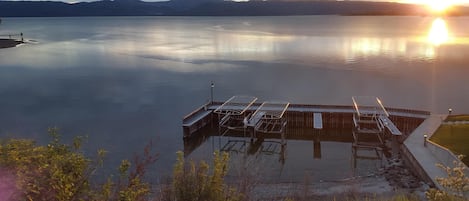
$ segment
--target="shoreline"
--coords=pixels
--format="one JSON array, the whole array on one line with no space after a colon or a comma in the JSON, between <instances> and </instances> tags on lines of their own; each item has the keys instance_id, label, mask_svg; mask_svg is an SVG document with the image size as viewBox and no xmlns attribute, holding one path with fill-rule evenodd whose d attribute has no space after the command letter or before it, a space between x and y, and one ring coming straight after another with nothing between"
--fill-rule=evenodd
<instances>
[{"instance_id":1,"label":"shoreline","mask_svg":"<svg viewBox=\"0 0 469 201\"><path fill-rule=\"evenodd\" d=\"M333 200L337 199L342 200L346 200L352 197L362 200L373 198L385 199L390 198L400 193L407 195L412 195L421 199L425 197L425 191L428 190L428 185L422 184L414 188L402 188L391 185L387 179L382 175L376 175L372 177L359 178L344 182L327 182L304 184L306 183L284 183L262 184L256 185L248 196L257 200L284 200L284 198L290 198L294 197L312 200Z\"/></svg>"},{"instance_id":2,"label":"shoreline","mask_svg":"<svg viewBox=\"0 0 469 201\"><path fill-rule=\"evenodd\" d=\"M0 39L0 49L6 48L10 48L15 47L18 45L23 43L23 42L12 39Z\"/></svg>"},{"instance_id":3,"label":"shoreline","mask_svg":"<svg viewBox=\"0 0 469 201\"><path fill-rule=\"evenodd\" d=\"M338 198L340 200L346 200L351 197L357 198L361 200L366 200L372 198L386 199L391 198L397 194L413 195L421 199L425 199L425 193L432 185L423 181L413 174L409 167L400 159L389 160L383 168L369 175L360 177L353 177L340 181L332 181L308 182L306 177L305 182L291 183L259 183L255 185L250 195L258 200L282 200L287 197L298 197L310 200L334 200Z\"/></svg>"}]
</instances>

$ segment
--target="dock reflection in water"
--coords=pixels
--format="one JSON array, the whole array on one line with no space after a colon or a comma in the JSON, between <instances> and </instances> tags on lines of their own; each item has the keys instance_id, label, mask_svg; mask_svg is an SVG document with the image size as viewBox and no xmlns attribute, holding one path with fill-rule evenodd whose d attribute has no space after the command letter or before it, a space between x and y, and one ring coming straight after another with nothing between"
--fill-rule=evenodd
<instances>
[{"instance_id":1,"label":"dock reflection in water","mask_svg":"<svg viewBox=\"0 0 469 201\"><path fill-rule=\"evenodd\" d=\"M292 182L303 182L305 175L309 175L313 181L334 181L356 176L366 176L379 170L384 165L383 160L390 156L390 147L386 146L379 150L360 150L354 153L352 145L353 141L352 130L352 114L348 113L329 115L325 114L324 129L316 129L305 126L300 126L301 122L293 120L294 114L289 114L289 123L285 135L286 139L284 144L280 135L272 134L258 134L256 138L251 138L249 132L237 131L229 132L222 136L218 134L217 122L208 125L184 139L184 150L186 157L198 160L202 159L209 161L213 152L217 150L229 152L231 157L231 166L237 167L241 164L249 163L249 171L256 172L255 176L262 181ZM424 119L419 118L401 117L391 117L398 127L407 135L415 129ZM237 176L239 168L235 168L229 175Z\"/></svg>"}]
</instances>

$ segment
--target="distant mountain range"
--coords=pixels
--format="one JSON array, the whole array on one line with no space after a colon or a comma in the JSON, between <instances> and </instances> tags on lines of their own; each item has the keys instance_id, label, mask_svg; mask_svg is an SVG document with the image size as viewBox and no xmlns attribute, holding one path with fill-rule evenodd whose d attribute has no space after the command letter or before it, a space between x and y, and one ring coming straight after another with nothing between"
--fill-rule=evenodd
<instances>
[{"instance_id":1,"label":"distant mountain range","mask_svg":"<svg viewBox=\"0 0 469 201\"><path fill-rule=\"evenodd\" d=\"M138 0L104 0L93 2L85 2L70 4L62 2L44 1L0 1L0 17L32 17L97 16L187 16L268 16L291 15L413 15L422 16L431 15L426 8L420 5L379 2L349 1L287 1L281 0L237 2L218 0L175 0L164 2L146 2ZM450 10L445 14L454 16L469 15L469 7L458 6Z\"/></svg>"}]
</instances>

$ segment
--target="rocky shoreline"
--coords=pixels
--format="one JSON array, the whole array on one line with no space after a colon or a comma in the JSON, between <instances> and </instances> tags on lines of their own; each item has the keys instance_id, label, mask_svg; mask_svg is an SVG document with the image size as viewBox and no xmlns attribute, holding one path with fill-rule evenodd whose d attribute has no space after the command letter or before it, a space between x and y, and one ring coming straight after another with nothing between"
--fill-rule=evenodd
<instances>
[{"instance_id":1,"label":"rocky shoreline","mask_svg":"<svg viewBox=\"0 0 469 201\"><path fill-rule=\"evenodd\" d=\"M381 199L386 199L391 198L397 194L412 195L420 200L425 200L425 193L431 186L422 181L403 163L402 159L388 159L386 165L374 173L367 176L350 178L342 181L328 181L317 183L312 183L308 184L302 183L298 183L294 184L290 183L257 184L253 189L250 196L256 200L282 200L295 197L301 200L349 200L351 197L354 200Z\"/></svg>"},{"instance_id":2,"label":"rocky shoreline","mask_svg":"<svg viewBox=\"0 0 469 201\"><path fill-rule=\"evenodd\" d=\"M383 175L389 183L392 186L397 189L416 189L422 187L427 188L431 187L430 186L422 181L406 167L403 163L401 159L392 159L389 163L384 169Z\"/></svg>"}]
</instances>

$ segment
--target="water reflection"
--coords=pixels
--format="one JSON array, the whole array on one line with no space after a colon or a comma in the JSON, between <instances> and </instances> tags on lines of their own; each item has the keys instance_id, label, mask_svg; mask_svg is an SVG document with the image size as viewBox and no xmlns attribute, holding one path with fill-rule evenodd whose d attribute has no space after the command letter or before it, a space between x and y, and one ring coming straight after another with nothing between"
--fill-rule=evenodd
<instances>
[{"instance_id":1,"label":"water reflection","mask_svg":"<svg viewBox=\"0 0 469 201\"><path fill-rule=\"evenodd\" d=\"M289 181L293 180L300 181L305 170L314 170L315 180L338 180L352 176L356 176L368 174L382 167L382 163L381 158L362 157L364 156L373 155L373 151L364 150L358 155L353 153L351 144L352 138L349 129L340 128L323 130L301 129L290 128L287 134L287 140L284 144L278 135L264 134L260 135L255 139L251 139L240 132L230 132L223 136L218 135L216 129L204 128L194 136L184 140L184 152L187 157L198 158L208 156L216 150L228 152L232 158L232 165L240 164L251 160L255 161L254 169L263 168L262 176L266 176L263 180L275 179Z\"/></svg>"},{"instance_id":2,"label":"water reflection","mask_svg":"<svg viewBox=\"0 0 469 201\"><path fill-rule=\"evenodd\" d=\"M355 38L350 38L344 42L344 60L350 63L355 62L359 59L374 56L387 56L391 58L403 57L411 60L416 59L433 60L437 56L435 48L443 44L450 42L450 34L445 21L441 18L437 18L432 21L430 28L426 34L426 40L424 41L412 39L412 37L407 37L397 38L393 37L385 38L381 37L371 38L367 37Z\"/></svg>"},{"instance_id":3,"label":"water reflection","mask_svg":"<svg viewBox=\"0 0 469 201\"><path fill-rule=\"evenodd\" d=\"M344 60L348 63L352 63L364 58L375 56L381 56L385 55L389 57L394 58L400 57L405 55L409 55L413 57L422 57L420 51L414 51L409 45L410 41L405 38L388 38L378 37L374 38L370 37L360 37L356 38L347 38L344 42L343 48L344 50Z\"/></svg>"},{"instance_id":4,"label":"water reflection","mask_svg":"<svg viewBox=\"0 0 469 201\"><path fill-rule=\"evenodd\" d=\"M240 57L245 58L254 59L253 55L261 56L266 59L274 59L273 55L279 47L289 42L293 37L274 34L260 31L242 30L228 30L220 26L215 26L209 28L196 30L192 31L197 35L203 35L211 37L204 37L194 40L192 35L185 35L178 37L165 37L165 35L172 36L176 34L171 31L156 34L155 38L165 38L164 42L158 39L156 44L150 46L147 51L152 53L152 55L162 55L173 58L182 62L188 62L186 61L196 62L200 60L227 58L236 58ZM149 41L155 41L153 38ZM182 32L178 30L174 32Z\"/></svg>"},{"instance_id":5,"label":"water reflection","mask_svg":"<svg viewBox=\"0 0 469 201\"><path fill-rule=\"evenodd\" d=\"M467 82L469 45L468 34L469 21L467 17L446 18L447 26L451 31L451 44L438 49L440 59L435 72L439 79L433 79L426 62L408 62L415 59L435 58L435 48L427 39L432 19L424 17L364 17L309 16L305 17L225 18L142 17L82 18L15 18L9 23L2 24L2 30L16 30L25 32L27 37L40 42L16 48L0 50L0 93L2 97L0 106L1 134L6 137L10 133L45 141L49 139L43 134L48 126L57 126L70 135L90 135L90 153L100 147L112 152L110 167L118 166L122 158L131 158L134 152L140 152L146 140L159 137L162 143L157 146L162 157L157 169L171 174L175 152L183 147L181 139L180 122L182 116L209 99L209 82L217 82L216 99L230 98L232 94L247 94L272 99L289 100L300 103L329 104L348 104L351 96L360 94L382 96L392 106L407 108L430 109L434 112L446 112L450 106L458 113L469 113L469 90L457 90ZM351 146L349 142L329 140L321 137L320 141L296 139L288 140L285 165L290 175L308 170L333 176L338 172L345 174L349 171ZM210 147L211 135L195 152L195 157ZM368 65L378 70L374 72L353 71ZM279 155L269 155L271 159L279 166ZM395 74L384 74L386 67L394 69ZM383 26L383 21L394 21L394 26ZM345 61L357 61L357 65L348 65ZM218 24L221 29L213 29Z\"/></svg>"},{"instance_id":6,"label":"water reflection","mask_svg":"<svg viewBox=\"0 0 469 201\"><path fill-rule=\"evenodd\" d=\"M436 57L434 47L449 41L448 29L443 19L439 18L434 20L429 31L426 26L415 28L426 30L415 35L409 34L387 35L364 33L344 35L318 35L314 30L301 35L294 35L282 33L281 31L264 29L261 27L253 29L249 22L234 26L230 25L219 25L193 30L192 35L181 35L179 30L169 30L153 33L149 36L147 41L153 41L153 44L138 46L143 47L137 52L147 58L163 58L168 61L187 63L210 63L217 62L225 63L236 59L263 61L294 61L298 63L325 62L330 62L330 58L342 58L342 62L348 64L362 62L375 58L404 59L409 61L418 60L431 61ZM197 35L208 36L194 40L193 35ZM377 31L372 27L368 27L372 32Z\"/></svg>"},{"instance_id":7,"label":"water reflection","mask_svg":"<svg viewBox=\"0 0 469 201\"><path fill-rule=\"evenodd\" d=\"M446 23L442 18L438 18L433 21L430 29L428 35L428 39L429 43L434 44L432 45L438 46L449 41L449 35Z\"/></svg>"},{"instance_id":8,"label":"water reflection","mask_svg":"<svg viewBox=\"0 0 469 201\"><path fill-rule=\"evenodd\" d=\"M394 64L386 66L386 62L368 62L375 59L381 61L383 59L413 61L432 61L437 56L434 47L449 41L449 32L444 19L436 19L432 26L426 17L409 22L416 25L415 30L407 30L394 33L395 26L379 27L370 22L362 24L358 20L350 23L354 26L349 33L328 25L333 24L339 28L343 22L341 18L333 19L330 23L316 24L305 24L304 27L313 27L295 32L287 31L295 28L284 24L293 24L293 18L285 22L269 22L273 27L261 24L263 19L253 19L249 18L238 21L233 19L209 21L199 20L201 23L195 25L173 26L172 21L168 19L158 23L148 20L144 27L136 27L145 30L136 34L132 27L121 30L113 27L106 29L91 30L89 36L76 36L68 40L51 43L45 43L23 50L27 52L21 56L20 62L35 66L40 62L41 66L54 66L53 62L63 64L63 58L67 58L67 65L71 66L78 63L79 58L87 57L95 60L92 65L100 64L112 66L151 66L169 71L182 72L218 71L235 69L246 66L241 61L279 62L311 65L316 64L327 64L341 62L337 65L320 65L325 68L350 68L350 65L342 66L340 64L357 64L352 68L363 68L369 65L374 69L396 68ZM459 44L463 41L465 32L453 25L456 33L451 35L451 43ZM314 22L314 18L307 19Z\"/></svg>"},{"instance_id":9,"label":"water reflection","mask_svg":"<svg viewBox=\"0 0 469 201\"><path fill-rule=\"evenodd\" d=\"M291 179L298 181L298 172L318 168L316 179L341 179L353 176L362 176L374 172L383 167L385 159L391 157L390 140L390 133L381 133L379 137L372 135L360 136L358 145L352 130L354 126L351 113L322 113L324 119L321 128L314 127L312 113L288 113L284 120L289 122L282 133L271 133L257 132L251 127L235 127L239 124L221 122L223 126L217 127L218 121L209 118L202 121L207 124L189 135L190 129L196 129L195 127L185 128L184 149L185 156L197 158L210 155L217 150L229 153L236 158L232 163L242 163L246 160L256 161L254 169L262 168L263 170L268 167L273 169L263 171L266 175L281 175L276 180ZM392 116L393 122L405 136L412 132L424 119ZM227 125L234 126L229 130L220 129ZM291 177L283 174L290 174L295 171L295 176ZM269 121L269 128L273 127L273 123ZM264 160L269 162L268 166L264 164ZM323 168L328 169L325 174ZM205 124L194 123L201 126Z\"/></svg>"}]
</instances>

